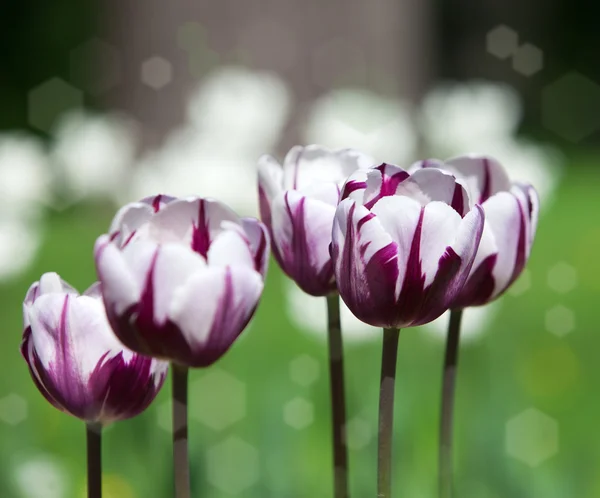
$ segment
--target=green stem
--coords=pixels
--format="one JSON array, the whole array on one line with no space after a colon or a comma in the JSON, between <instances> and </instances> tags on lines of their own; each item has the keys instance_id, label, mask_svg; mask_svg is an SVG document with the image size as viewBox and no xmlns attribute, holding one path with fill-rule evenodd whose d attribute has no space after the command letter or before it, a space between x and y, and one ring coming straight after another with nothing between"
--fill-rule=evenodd
<instances>
[{"instance_id":1,"label":"green stem","mask_svg":"<svg viewBox=\"0 0 600 498\"><path fill-rule=\"evenodd\" d=\"M441 410L439 453L439 498L453 498L453 472L452 455L453 417L456 373L459 353L460 329L462 310L451 310L443 372Z\"/></svg>"},{"instance_id":2,"label":"green stem","mask_svg":"<svg viewBox=\"0 0 600 498\"><path fill-rule=\"evenodd\" d=\"M173 456L175 488L175 498L190 498L190 482L188 440L188 368L173 363L171 368L172 372L173 422Z\"/></svg>"},{"instance_id":3,"label":"green stem","mask_svg":"<svg viewBox=\"0 0 600 498\"><path fill-rule=\"evenodd\" d=\"M88 492L88 498L101 498L102 494L102 466L101 443L101 436L102 428L101 424L89 423L86 426L87 468Z\"/></svg>"},{"instance_id":4,"label":"green stem","mask_svg":"<svg viewBox=\"0 0 600 498\"><path fill-rule=\"evenodd\" d=\"M384 329L382 353L379 411L378 469L378 498L391 498L392 453L393 433L393 417L395 382L396 367L398 344L400 329Z\"/></svg>"},{"instance_id":5,"label":"green stem","mask_svg":"<svg viewBox=\"0 0 600 498\"><path fill-rule=\"evenodd\" d=\"M336 294L327 296L328 322L329 361L330 381L332 426L333 454L334 498L348 498L348 458L344 432L346 425L346 409L344 379L343 350L340 316L339 296Z\"/></svg>"}]
</instances>

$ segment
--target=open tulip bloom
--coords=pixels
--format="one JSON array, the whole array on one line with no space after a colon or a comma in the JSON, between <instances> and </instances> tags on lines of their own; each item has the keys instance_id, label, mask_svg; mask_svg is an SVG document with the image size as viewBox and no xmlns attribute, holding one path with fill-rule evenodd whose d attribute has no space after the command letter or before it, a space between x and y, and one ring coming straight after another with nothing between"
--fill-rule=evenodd
<instances>
[{"instance_id":1,"label":"open tulip bloom","mask_svg":"<svg viewBox=\"0 0 600 498\"><path fill-rule=\"evenodd\" d=\"M286 156L281 166L272 156L262 156L259 161L259 199L261 218L268 228L272 239L273 254L283 271L298 284L303 291L312 296L325 296L327 300L330 381L331 385L334 490L334 498L344 498L348 497L347 453L343 429L346 423L343 363L343 350L339 310L339 298L330 254L331 232L335 211L340 199L341 188L346 178L355 171L373 166L375 160L353 149L330 150L317 145L293 147Z\"/></svg>"},{"instance_id":2,"label":"open tulip bloom","mask_svg":"<svg viewBox=\"0 0 600 498\"><path fill-rule=\"evenodd\" d=\"M33 381L41 393L53 406L86 422L88 443L88 472L90 496L100 496L100 432L102 427L112 422L132 417L144 411L154 399L161 387L166 375L168 363L137 354L123 347L114 335L107 320L98 283L96 283L81 295L55 273L46 273L30 287L23 304L24 331L21 352L28 365Z\"/></svg>"},{"instance_id":3,"label":"open tulip bloom","mask_svg":"<svg viewBox=\"0 0 600 498\"><path fill-rule=\"evenodd\" d=\"M124 206L117 214L110 228L110 233L99 238L95 247L96 266L103 293L108 318L117 336L126 346L139 353L171 361L173 365L173 416L176 483L177 498L189 497L189 467L187 459L187 368L210 366L225 353L244 329L253 315L262 293L268 260L269 244L266 228L256 219L239 217L225 205L215 200L194 197L179 199L163 196L157 196Z\"/></svg>"},{"instance_id":4,"label":"open tulip bloom","mask_svg":"<svg viewBox=\"0 0 600 498\"><path fill-rule=\"evenodd\" d=\"M452 175L437 169L420 169L411 174L397 166L382 164L367 171L357 171L345 183L333 225L332 258L340 295L352 312L366 323L384 328L380 400L378 496L389 497L391 492L391 449L395 368L399 329L428 323L446 311L459 294L468 276L480 242L484 224L484 211L478 204L471 209L467 191Z\"/></svg>"},{"instance_id":5,"label":"open tulip bloom","mask_svg":"<svg viewBox=\"0 0 600 498\"><path fill-rule=\"evenodd\" d=\"M485 213L485 223L480 245L465 285L452 302L443 375L442 408L440 436L440 497L447 498L452 496L452 420L455 376L457 365L462 311L465 307L483 305L501 296L520 275L530 255L538 221L539 201L535 189L530 185L511 183L506 172L498 161L488 156L467 155L444 161L430 159L414 164L413 170L438 169L450 173L469 190L471 204L480 204Z\"/></svg>"}]
</instances>

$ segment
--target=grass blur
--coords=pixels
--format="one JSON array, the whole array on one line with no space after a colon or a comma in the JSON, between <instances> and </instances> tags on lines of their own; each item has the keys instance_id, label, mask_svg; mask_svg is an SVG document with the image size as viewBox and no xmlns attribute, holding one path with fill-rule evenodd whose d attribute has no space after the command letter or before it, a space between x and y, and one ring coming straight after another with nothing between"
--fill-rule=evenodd
<instances>
[{"instance_id":1,"label":"grass blur","mask_svg":"<svg viewBox=\"0 0 600 498\"><path fill-rule=\"evenodd\" d=\"M489 332L461 348L455 426L457 496L483 498L577 497L596 498L600 495L600 430L600 399L596 388L600 373L598 325L593 313L600 293L600 227L593 207L600 179L595 157L583 157L575 169L570 164L550 208L543 211L529 267L530 288L518 296L507 294ZM190 430L193 496L223 498L238 494L247 498L302 498L331 496L330 443L326 343L292 326L285 313L284 276L272 261L263 300L249 331L215 367L191 372L191 423ZM0 361L0 496L7 498L82 498L85 490L84 424L53 409L37 391L18 352L22 328L21 301L29 285L45 271L55 271L82 292L95 278L92 249L96 237L105 231L114 212L105 206L81 205L48 215L44 244L34 264L17 280L0 284L2 327ZM436 496L438 407L444 342L415 328L401 333L397 378L394 495L415 498ZM151 408L136 419L116 424L104 433L105 498L162 498L172 496L169 400L169 380ZM380 344L379 340L349 345L346 349L348 416L353 426L350 456L352 497L372 497L375 491L377 415ZM218 418L244 401L236 389L202 389L202 378L217 371L235 387L234 377L245 387L245 415L229 425L201 422ZM290 361L305 353L320 362L320 377L305 387L290 379ZM567 293L558 293L547 284L548 271L558 262L566 262L576 269L577 285ZM561 305L575 314L575 329L561 337L547 331L547 311ZM24 489L26 463L44 457L59 473L44 483L41 474ZM300 430L286 424L284 406L297 397L314 404L314 422L310 424L310 410L295 412ZM27 411L15 416L14 399L25 399ZM532 467L508 454L507 445L526 460L540 465ZM532 407L547 416L540 416L514 418ZM558 448L553 451L552 419L558 424ZM568 313L550 313L549 322L571 319Z\"/></svg>"}]
</instances>

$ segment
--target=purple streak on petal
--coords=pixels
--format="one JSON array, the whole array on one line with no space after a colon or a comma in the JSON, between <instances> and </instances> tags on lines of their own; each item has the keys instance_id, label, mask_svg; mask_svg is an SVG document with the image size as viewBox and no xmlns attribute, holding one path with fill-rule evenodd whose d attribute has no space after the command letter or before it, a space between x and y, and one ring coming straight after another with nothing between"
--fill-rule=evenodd
<instances>
[{"instance_id":1,"label":"purple streak on petal","mask_svg":"<svg viewBox=\"0 0 600 498\"><path fill-rule=\"evenodd\" d=\"M154 210L155 214L156 213L160 210L160 205L162 197L162 195L160 194L156 196L155 196L152 201L152 206Z\"/></svg>"},{"instance_id":2,"label":"purple streak on petal","mask_svg":"<svg viewBox=\"0 0 600 498\"><path fill-rule=\"evenodd\" d=\"M48 389L42 382L42 377L40 373L44 368L34 347L33 347L31 335L31 327L27 327L24 332L22 342L20 348L21 353L27 364L32 379L37 388L47 401L61 411L67 411L55 398Z\"/></svg>"},{"instance_id":3,"label":"purple streak on petal","mask_svg":"<svg viewBox=\"0 0 600 498\"><path fill-rule=\"evenodd\" d=\"M377 251L365 265L365 278L368 291L362 293L367 294L368 302L364 302L361 307L365 308L361 311L363 321L383 327L391 325L396 312L396 306L395 291L399 273L397 257L398 255L398 245L394 242L391 243Z\"/></svg>"},{"instance_id":4,"label":"purple streak on petal","mask_svg":"<svg viewBox=\"0 0 600 498\"><path fill-rule=\"evenodd\" d=\"M325 296L336 289L333 273L333 268L329 261L320 268L313 268L310 259L310 253L311 249L308 245L308 237L305 222L305 197L301 198L293 210L290 205L287 191L284 196L287 213L291 224L292 238L291 245L282 249L283 270L289 276L307 293L314 296Z\"/></svg>"},{"instance_id":5,"label":"purple streak on petal","mask_svg":"<svg viewBox=\"0 0 600 498\"><path fill-rule=\"evenodd\" d=\"M497 260L497 254L492 254L483 260L468 278L466 283L460 292L459 296L453 301L452 308L462 308L472 306L482 305L488 302L494 291L495 283L492 273Z\"/></svg>"},{"instance_id":6,"label":"purple streak on petal","mask_svg":"<svg viewBox=\"0 0 600 498\"><path fill-rule=\"evenodd\" d=\"M376 196L365 204L366 209L371 209L380 198L395 195L398 185L411 176L405 171L401 171L389 177L385 172L388 165L384 163L375 168L381 172L382 176L381 185L379 191Z\"/></svg>"},{"instance_id":7,"label":"purple streak on petal","mask_svg":"<svg viewBox=\"0 0 600 498\"><path fill-rule=\"evenodd\" d=\"M356 203L350 207L346 223L346 233L341 253L339 246L333 245L333 257L340 269L338 285L340 294L352 312L361 320L376 326L387 326L395 308L395 288L398 276L397 251L397 245L393 242L378 250L368 261L364 260L365 252L371 241L360 242L360 227L375 215L370 213L359 220L356 224L356 230L353 222Z\"/></svg>"},{"instance_id":8,"label":"purple streak on petal","mask_svg":"<svg viewBox=\"0 0 600 498\"><path fill-rule=\"evenodd\" d=\"M110 359L106 359L107 352L98 362L88 381L88 388L99 405L96 416L104 421L122 420L137 415L147 408L153 400L160 389L164 380L165 374L152 374L151 370L153 359L135 353L127 363L124 359L122 351Z\"/></svg>"},{"instance_id":9,"label":"purple streak on petal","mask_svg":"<svg viewBox=\"0 0 600 498\"><path fill-rule=\"evenodd\" d=\"M361 229L364 224L368 221L375 217L376 216L372 213L369 213L366 215L358 221L357 226L357 230L360 232Z\"/></svg>"},{"instance_id":10,"label":"purple streak on petal","mask_svg":"<svg viewBox=\"0 0 600 498\"><path fill-rule=\"evenodd\" d=\"M479 200L479 204L481 204L487 200L490 196L491 192L491 174L489 162L488 158L483 157L483 161L484 173L483 183Z\"/></svg>"},{"instance_id":11,"label":"purple streak on petal","mask_svg":"<svg viewBox=\"0 0 600 498\"><path fill-rule=\"evenodd\" d=\"M419 325L430 322L443 314L450 306L453 300L462 287L467 276L469 269L461 271L462 260L450 245L439 260L439 267L433 282L425 291L425 297L422 303L422 313L413 323L413 325Z\"/></svg>"},{"instance_id":12,"label":"purple streak on petal","mask_svg":"<svg viewBox=\"0 0 600 498\"><path fill-rule=\"evenodd\" d=\"M397 326L401 324L406 325L410 324L419 316L424 298L424 294L425 276L422 270L420 252L421 238L424 215L424 209L421 208L419 219L414 233L408 258L406 264L406 270L400 293L397 300L395 324L390 324Z\"/></svg>"},{"instance_id":13,"label":"purple streak on petal","mask_svg":"<svg viewBox=\"0 0 600 498\"><path fill-rule=\"evenodd\" d=\"M178 327L168 319L163 323L156 322L154 314L154 273L159 249L157 249L151 262L139 302L132 305L121 314L117 315L112 307L107 304L106 309L108 319L115 334L126 347L135 352L144 355L170 359L175 358L192 358L192 352L188 343Z\"/></svg>"},{"instance_id":14,"label":"purple streak on petal","mask_svg":"<svg viewBox=\"0 0 600 498\"><path fill-rule=\"evenodd\" d=\"M465 217L464 207L463 190L460 184L456 183L451 203L451 207L455 209L461 217Z\"/></svg>"},{"instance_id":15,"label":"purple streak on petal","mask_svg":"<svg viewBox=\"0 0 600 498\"><path fill-rule=\"evenodd\" d=\"M346 199L352 192L363 189L366 189L367 185L366 182L354 180L350 180L345 184L342 192L340 201Z\"/></svg>"},{"instance_id":16,"label":"purple streak on petal","mask_svg":"<svg viewBox=\"0 0 600 498\"><path fill-rule=\"evenodd\" d=\"M135 235L136 234L136 230L133 230L122 245L121 249L124 249L131 241Z\"/></svg>"},{"instance_id":17,"label":"purple streak on petal","mask_svg":"<svg viewBox=\"0 0 600 498\"><path fill-rule=\"evenodd\" d=\"M109 241L112 242L119 236L121 232L118 230L110 234Z\"/></svg>"},{"instance_id":18,"label":"purple streak on petal","mask_svg":"<svg viewBox=\"0 0 600 498\"><path fill-rule=\"evenodd\" d=\"M205 218L205 199L199 199L199 209L197 226L194 222L193 224L192 243L192 250L202 255L206 259L211 242L208 222Z\"/></svg>"},{"instance_id":19,"label":"purple streak on petal","mask_svg":"<svg viewBox=\"0 0 600 498\"><path fill-rule=\"evenodd\" d=\"M254 255L254 262L255 270L260 273L263 274L264 261L267 256L266 253L268 245L267 242L267 238L265 232L261 228L261 236L260 240L259 245Z\"/></svg>"},{"instance_id":20,"label":"purple streak on petal","mask_svg":"<svg viewBox=\"0 0 600 498\"><path fill-rule=\"evenodd\" d=\"M154 311L154 276L155 268L160 249L158 247L152 257L142 292L140 296L140 300L137 304L137 316L136 323L139 328L144 329L150 329L155 326Z\"/></svg>"}]
</instances>

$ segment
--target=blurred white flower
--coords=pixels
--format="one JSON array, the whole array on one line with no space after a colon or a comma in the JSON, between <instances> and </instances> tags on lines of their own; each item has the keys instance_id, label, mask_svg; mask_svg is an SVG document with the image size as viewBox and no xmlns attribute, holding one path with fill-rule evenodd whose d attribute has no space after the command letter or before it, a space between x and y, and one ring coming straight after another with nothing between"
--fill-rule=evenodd
<instances>
[{"instance_id":1,"label":"blurred white flower","mask_svg":"<svg viewBox=\"0 0 600 498\"><path fill-rule=\"evenodd\" d=\"M385 97L366 90L356 89L339 89L331 92L315 101L309 112L304 135L305 143L318 143L332 149L352 147L362 151L376 158L399 164L412 162L416 144L416 137L407 106L399 100Z\"/></svg>"},{"instance_id":2,"label":"blurred white flower","mask_svg":"<svg viewBox=\"0 0 600 498\"><path fill-rule=\"evenodd\" d=\"M292 280L286 278L284 290L287 304L286 309L289 318L299 330L308 332L322 339L327 341L327 313L326 302L325 298L311 296L302 291ZM340 314L343 337L347 343L354 343L377 340L381 338L381 329L367 325L356 318L341 300L340 305Z\"/></svg>"},{"instance_id":3,"label":"blurred white flower","mask_svg":"<svg viewBox=\"0 0 600 498\"><path fill-rule=\"evenodd\" d=\"M428 156L443 159L467 153L477 153L490 155L498 159L507 170L511 179L531 183L536 187L542 201L541 205L544 209L550 204L551 196L561 177L561 166L564 160L562 154L554 147L521 140L515 137L521 114L521 103L515 90L507 85L488 82L470 82L464 83L444 84L435 89L426 96L421 109L420 124L427 148Z\"/></svg>"},{"instance_id":4,"label":"blurred white flower","mask_svg":"<svg viewBox=\"0 0 600 498\"><path fill-rule=\"evenodd\" d=\"M521 117L521 106L518 95L514 89L508 85L486 82L443 84L429 92L423 100L419 125L432 154L444 158L463 153L475 146L480 146L482 141L488 143L497 139L505 139L514 135Z\"/></svg>"},{"instance_id":5,"label":"blurred white flower","mask_svg":"<svg viewBox=\"0 0 600 498\"><path fill-rule=\"evenodd\" d=\"M13 472L15 484L20 496L24 498L64 498L69 493L67 474L64 468L57 459L43 455L38 455L17 465Z\"/></svg>"},{"instance_id":6,"label":"blurred white flower","mask_svg":"<svg viewBox=\"0 0 600 498\"><path fill-rule=\"evenodd\" d=\"M215 150L223 149L235 155L251 157L253 159L274 148L289 114L290 108L290 94L284 82L272 73L252 71L242 67L221 67L209 75L191 98L188 110L190 124L198 129L209 143L214 145Z\"/></svg>"},{"instance_id":7,"label":"blurred white flower","mask_svg":"<svg viewBox=\"0 0 600 498\"><path fill-rule=\"evenodd\" d=\"M49 202L51 198L51 174L43 146L40 141L32 136L18 133L0 135L0 198L2 198L2 216L17 216L21 218L37 217L41 212L42 204Z\"/></svg>"},{"instance_id":8,"label":"blurred white flower","mask_svg":"<svg viewBox=\"0 0 600 498\"><path fill-rule=\"evenodd\" d=\"M38 223L13 218L0 218L0 280L8 279L18 275L24 271L31 263L35 257L41 244L42 238L41 228Z\"/></svg>"},{"instance_id":9,"label":"blurred white flower","mask_svg":"<svg viewBox=\"0 0 600 498\"><path fill-rule=\"evenodd\" d=\"M133 162L137 143L135 130L132 122L120 116L108 114L100 115L78 112L65 114L59 122L55 133L52 156L58 171L59 180L66 188L67 202L76 202L84 198L108 198L117 201L121 199L126 179Z\"/></svg>"},{"instance_id":10,"label":"blurred white flower","mask_svg":"<svg viewBox=\"0 0 600 498\"><path fill-rule=\"evenodd\" d=\"M127 201L160 192L176 196L197 195L216 198L230 205L241 215L258 215L258 203L256 161L260 155L276 146L289 112L289 93L283 81L268 73L253 72L242 68L224 67L212 74L193 96L189 108L189 122L182 127L173 131L161 147L146 154L135 168Z\"/></svg>"},{"instance_id":11,"label":"blurred white flower","mask_svg":"<svg viewBox=\"0 0 600 498\"><path fill-rule=\"evenodd\" d=\"M131 200L160 193L178 196L198 195L215 198L228 204L241 215L256 215L258 211L258 204L256 162L252 158L236 156L227 151L217 150L200 135L195 140L192 133L187 141L181 133L172 136L162 149L151 153L142 159L134 171L130 194Z\"/></svg>"},{"instance_id":12,"label":"blurred white flower","mask_svg":"<svg viewBox=\"0 0 600 498\"><path fill-rule=\"evenodd\" d=\"M474 307L464 309L461 321L461 344L472 342L478 339L489 330L497 316L501 307L501 300L496 300L484 306ZM421 327L427 332L441 340L445 340L448 328L450 315L449 310L437 319Z\"/></svg>"}]
</instances>

